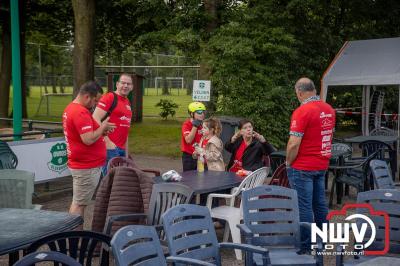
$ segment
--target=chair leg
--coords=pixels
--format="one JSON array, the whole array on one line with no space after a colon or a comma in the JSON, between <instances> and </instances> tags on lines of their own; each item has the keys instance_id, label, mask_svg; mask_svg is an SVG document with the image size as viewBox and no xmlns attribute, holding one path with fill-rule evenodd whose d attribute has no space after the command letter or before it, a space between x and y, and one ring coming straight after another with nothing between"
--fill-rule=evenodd
<instances>
[{"instance_id":1,"label":"chair leg","mask_svg":"<svg viewBox=\"0 0 400 266\"><path fill-rule=\"evenodd\" d=\"M230 230L229 227L228 222L225 222L224 233L223 238L223 242L228 242Z\"/></svg>"},{"instance_id":2,"label":"chair leg","mask_svg":"<svg viewBox=\"0 0 400 266\"><path fill-rule=\"evenodd\" d=\"M229 221L229 227L231 232L232 238L232 242L235 243L241 243L241 238L240 231L237 227L236 224L238 224L234 221ZM242 253L240 250L236 249L235 248L235 253L237 261L238 260L242 260ZM240 224L240 221L239 222Z\"/></svg>"},{"instance_id":3,"label":"chair leg","mask_svg":"<svg viewBox=\"0 0 400 266\"><path fill-rule=\"evenodd\" d=\"M337 197L337 204L341 204L342 203L343 189L343 185L345 184L341 183L338 183L337 181L336 185L337 187L336 191Z\"/></svg>"},{"instance_id":4,"label":"chair leg","mask_svg":"<svg viewBox=\"0 0 400 266\"><path fill-rule=\"evenodd\" d=\"M336 178L334 176L332 180L331 190L329 202L329 208L332 208L333 204L333 197L335 189L336 184L335 180L336 182Z\"/></svg>"}]
</instances>

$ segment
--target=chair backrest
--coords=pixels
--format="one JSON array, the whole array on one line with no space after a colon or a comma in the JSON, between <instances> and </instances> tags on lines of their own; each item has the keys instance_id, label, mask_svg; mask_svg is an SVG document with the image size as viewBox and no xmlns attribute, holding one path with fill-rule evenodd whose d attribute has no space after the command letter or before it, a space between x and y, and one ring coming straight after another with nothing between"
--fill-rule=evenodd
<instances>
[{"instance_id":1,"label":"chair backrest","mask_svg":"<svg viewBox=\"0 0 400 266\"><path fill-rule=\"evenodd\" d=\"M13 169L2 169L0 172L0 208L15 208L30 209L33 207L32 202L32 195L34 191L34 173L26 171Z\"/></svg>"},{"instance_id":2,"label":"chair backrest","mask_svg":"<svg viewBox=\"0 0 400 266\"><path fill-rule=\"evenodd\" d=\"M271 155L270 153L271 165L271 172L274 173L278 167L284 163L285 163L286 159L286 156L284 154L276 153L272 153Z\"/></svg>"},{"instance_id":3,"label":"chair backrest","mask_svg":"<svg viewBox=\"0 0 400 266\"><path fill-rule=\"evenodd\" d=\"M396 132L394 130L384 127L379 127L381 128L376 128L371 131L370 134L372 136L396 136Z\"/></svg>"},{"instance_id":4,"label":"chair backrest","mask_svg":"<svg viewBox=\"0 0 400 266\"><path fill-rule=\"evenodd\" d=\"M170 253L173 256L184 257L213 262L217 265L221 265L221 259L216 234L209 210L207 207L197 205L183 204L168 210L162 217L163 225Z\"/></svg>"},{"instance_id":5,"label":"chair backrest","mask_svg":"<svg viewBox=\"0 0 400 266\"><path fill-rule=\"evenodd\" d=\"M108 170L113 168L116 167L120 166L129 167L137 168L137 166L131 159L124 157L115 157L111 159L110 159L107 165L107 168Z\"/></svg>"},{"instance_id":6,"label":"chair backrest","mask_svg":"<svg viewBox=\"0 0 400 266\"><path fill-rule=\"evenodd\" d=\"M400 254L400 191L392 189L380 189L376 190L372 190L358 193L357 203L369 203L373 207L375 211L379 210L385 212L389 215L390 222L389 237L390 241L389 252L395 254ZM371 218L376 228L376 235L375 240L368 249L375 250L382 250L385 242L385 222L382 216L372 215L368 209L357 209L357 213L364 214ZM366 236L366 240L370 239L371 231L367 229ZM362 223L361 222L365 223L364 219L356 222Z\"/></svg>"},{"instance_id":7,"label":"chair backrest","mask_svg":"<svg viewBox=\"0 0 400 266\"><path fill-rule=\"evenodd\" d=\"M277 168L273 174L269 184L270 185L280 186L290 188L290 186L287 174L286 168L286 164L284 163Z\"/></svg>"},{"instance_id":8,"label":"chair backrest","mask_svg":"<svg viewBox=\"0 0 400 266\"><path fill-rule=\"evenodd\" d=\"M169 209L177 205L182 204L189 204L193 194L193 190L189 187L182 184L176 183L162 183L158 184L154 184L150 200L147 221L148 225L160 225L162 215Z\"/></svg>"},{"instance_id":9,"label":"chair backrest","mask_svg":"<svg viewBox=\"0 0 400 266\"><path fill-rule=\"evenodd\" d=\"M13 152L9 146L6 142L0 140L0 169L14 169L17 167L18 163L18 159L14 152Z\"/></svg>"},{"instance_id":10,"label":"chair backrest","mask_svg":"<svg viewBox=\"0 0 400 266\"><path fill-rule=\"evenodd\" d=\"M275 186L260 186L243 192L242 196L243 216L244 223L252 232L251 244L258 246L272 246L276 245L295 246L299 245L300 233L299 211L297 195L295 190L283 187Z\"/></svg>"},{"instance_id":11,"label":"chair backrest","mask_svg":"<svg viewBox=\"0 0 400 266\"><path fill-rule=\"evenodd\" d=\"M81 266L81 264L76 261L72 258L64 254L59 252L49 251L38 251L40 252L35 252L27 255L25 256L14 264L14 266L32 266L38 263L49 261L54 262L62 263L62 265L71 266Z\"/></svg>"},{"instance_id":12,"label":"chair backrest","mask_svg":"<svg viewBox=\"0 0 400 266\"><path fill-rule=\"evenodd\" d=\"M363 142L362 141L359 145L360 150L361 148L362 154L363 156L367 157L373 153L379 151L377 155L378 160L379 159L389 159L385 157L386 152L389 152L389 156L391 156L392 147L388 144L384 142L375 140L368 140Z\"/></svg>"},{"instance_id":13,"label":"chair backrest","mask_svg":"<svg viewBox=\"0 0 400 266\"><path fill-rule=\"evenodd\" d=\"M371 160L369 164L370 164L370 167L374 180L375 187L378 189L395 189L395 184L394 184L390 169L389 168L387 162L386 162L382 160Z\"/></svg>"},{"instance_id":14,"label":"chair backrest","mask_svg":"<svg viewBox=\"0 0 400 266\"><path fill-rule=\"evenodd\" d=\"M235 196L239 194L243 191L249 189L259 186L263 184L267 176L269 171L269 167L262 167L253 172L246 177L241 183L238 187L238 189L234 190L233 196L234 194Z\"/></svg>"},{"instance_id":15,"label":"chair backrest","mask_svg":"<svg viewBox=\"0 0 400 266\"><path fill-rule=\"evenodd\" d=\"M112 250L116 264L120 266L134 265L153 266L151 265L167 266L166 262L158 236L154 227L152 226L130 225L131 226L126 226L118 230L112 238L111 243Z\"/></svg>"},{"instance_id":16,"label":"chair backrest","mask_svg":"<svg viewBox=\"0 0 400 266\"><path fill-rule=\"evenodd\" d=\"M93 260L94 254L98 245L102 245L100 266L105 266L109 264L109 252L111 237L100 233L89 231L68 231L66 232L56 233L40 239L30 245L28 249L28 254L36 251L40 248L47 246L51 251L55 251L63 253L71 257L84 266L89 266L93 264Z\"/></svg>"}]
</instances>

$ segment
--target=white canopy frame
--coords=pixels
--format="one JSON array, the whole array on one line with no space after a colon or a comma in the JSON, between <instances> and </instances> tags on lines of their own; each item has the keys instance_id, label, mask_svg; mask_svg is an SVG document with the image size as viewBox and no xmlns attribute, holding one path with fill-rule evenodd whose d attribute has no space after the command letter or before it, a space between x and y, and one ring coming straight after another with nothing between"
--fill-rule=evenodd
<instances>
[{"instance_id":1,"label":"white canopy frame","mask_svg":"<svg viewBox=\"0 0 400 266\"><path fill-rule=\"evenodd\" d=\"M363 135L369 135L369 119L371 87L374 89L378 86L390 86L397 85L399 88L399 99L398 114L400 114L400 38L391 38L353 41L346 41L324 73L321 82L321 99L326 100L329 86L348 86L361 85L363 89L362 96L362 129ZM400 122L397 126L398 135L400 138Z\"/></svg>"}]
</instances>

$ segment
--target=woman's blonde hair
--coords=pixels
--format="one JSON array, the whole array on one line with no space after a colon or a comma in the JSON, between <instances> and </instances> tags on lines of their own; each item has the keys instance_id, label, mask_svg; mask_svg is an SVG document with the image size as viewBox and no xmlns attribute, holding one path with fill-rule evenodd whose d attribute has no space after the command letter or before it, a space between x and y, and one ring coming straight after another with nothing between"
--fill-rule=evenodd
<instances>
[{"instance_id":1,"label":"woman's blonde hair","mask_svg":"<svg viewBox=\"0 0 400 266\"><path fill-rule=\"evenodd\" d=\"M213 131L215 135L220 136L220 135L222 131L222 125L219 119L217 118L208 118L203 121L203 124L204 122L211 131L211 129L215 130Z\"/></svg>"}]
</instances>

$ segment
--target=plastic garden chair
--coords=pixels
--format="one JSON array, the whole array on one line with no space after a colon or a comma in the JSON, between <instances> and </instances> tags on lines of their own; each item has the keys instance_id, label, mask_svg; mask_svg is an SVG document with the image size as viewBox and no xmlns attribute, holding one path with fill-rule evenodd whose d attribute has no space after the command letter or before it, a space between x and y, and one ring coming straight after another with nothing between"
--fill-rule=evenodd
<instances>
[{"instance_id":1,"label":"plastic garden chair","mask_svg":"<svg viewBox=\"0 0 400 266\"><path fill-rule=\"evenodd\" d=\"M297 193L295 190L283 187L275 186L260 186L252 189L242 192L243 216L244 223L238 226L243 233L247 244L265 247L268 251L268 260L271 265L317 265L322 263L322 256L315 257L310 255L298 255L297 252L300 242L300 227L310 229L310 224L306 223L300 223ZM260 263L261 259L260 254L254 254L254 261Z\"/></svg>"},{"instance_id":2,"label":"plastic garden chair","mask_svg":"<svg viewBox=\"0 0 400 266\"><path fill-rule=\"evenodd\" d=\"M197 265L212 266L213 264L188 258L176 257L164 257L163 251L155 229L151 226L132 225L126 226L118 230L113 237L111 241L111 246L116 266L140 265L144 266L146 265L151 266L156 265L163 266L167 266L167 263L180 263L190 265Z\"/></svg>"},{"instance_id":3,"label":"plastic garden chair","mask_svg":"<svg viewBox=\"0 0 400 266\"><path fill-rule=\"evenodd\" d=\"M108 216L107 220L106 225L104 233L110 236L112 228L112 224L117 221L136 221L145 220L145 223L148 225L156 226L158 230L162 229L161 224L161 217L163 213L167 210L172 207L180 204L189 203L193 195L193 190L187 186L177 183L162 183L158 184L154 184L150 200L148 212L147 213L125 214Z\"/></svg>"},{"instance_id":4,"label":"plastic garden chair","mask_svg":"<svg viewBox=\"0 0 400 266\"><path fill-rule=\"evenodd\" d=\"M10 169L4 169L0 171L0 208L5 208L40 209L42 205L32 205L32 195L34 192L34 173L22 170Z\"/></svg>"},{"instance_id":5,"label":"plastic garden chair","mask_svg":"<svg viewBox=\"0 0 400 266\"><path fill-rule=\"evenodd\" d=\"M93 263L93 258L96 254L97 250L95 246L102 245L99 265L106 266L109 264L109 251L111 238L108 236L100 233L89 231L68 231L66 232L56 233L40 239L30 245L28 249L28 253L36 252L39 248L48 247L51 251L55 251L63 253L71 257L82 265L85 266L91 266Z\"/></svg>"},{"instance_id":6,"label":"plastic garden chair","mask_svg":"<svg viewBox=\"0 0 400 266\"><path fill-rule=\"evenodd\" d=\"M370 134L372 136L395 136L397 135L395 131L391 129L384 127L379 127L381 128L376 128L371 131Z\"/></svg>"},{"instance_id":7,"label":"plastic garden chair","mask_svg":"<svg viewBox=\"0 0 400 266\"><path fill-rule=\"evenodd\" d=\"M395 184L391 175L391 172L388 166L387 162L386 162L382 160L371 160L370 163L370 167L374 181L375 187L377 189L396 189Z\"/></svg>"},{"instance_id":8,"label":"plastic garden chair","mask_svg":"<svg viewBox=\"0 0 400 266\"><path fill-rule=\"evenodd\" d=\"M286 164L284 163L277 168L273 174L271 179L269 183L269 185L274 185L278 186L287 187L289 188L290 186L287 174L286 168Z\"/></svg>"},{"instance_id":9,"label":"plastic garden chair","mask_svg":"<svg viewBox=\"0 0 400 266\"><path fill-rule=\"evenodd\" d=\"M0 140L0 169L14 169L17 167L18 163L18 161L17 157L6 142Z\"/></svg>"},{"instance_id":10,"label":"plastic garden chair","mask_svg":"<svg viewBox=\"0 0 400 266\"><path fill-rule=\"evenodd\" d=\"M218 219L226 221L225 226L223 241L227 242L229 237L229 233L231 233L233 243L241 243L240 232L236 225L239 224L242 218L242 212L240 208L234 206L236 199L242 191L253 188L259 186L263 184L269 172L269 168L263 167L248 175L237 188L232 189L231 194L217 194L213 193L208 195L207 202L207 206L211 213L212 218ZM226 199L227 205L211 208L214 198ZM242 256L240 250L235 250L237 260L240 260Z\"/></svg>"},{"instance_id":11,"label":"plastic garden chair","mask_svg":"<svg viewBox=\"0 0 400 266\"><path fill-rule=\"evenodd\" d=\"M275 152L271 154L270 153L271 165L271 172L274 173L279 166L285 163L286 159L286 156L284 152Z\"/></svg>"},{"instance_id":12,"label":"plastic garden chair","mask_svg":"<svg viewBox=\"0 0 400 266\"><path fill-rule=\"evenodd\" d=\"M400 227L400 191L391 189L379 189L359 193L357 199L357 203L363 204L366 203L370 204L375 211L382 211L387 213L390 221L389 238L389 250L385 257L398 256L400 253L400 233L399 235ZM372 250L383 250L385 246L385 221L381 215L372 215L370 209L364 208L356 209L356 214L362 214L368 216L374 224L376 229L376 235L375 239L369 247L363 251ZM345 261L343 255L337 255L336 260L336 265L356 265L367 261L377 257L377 256L355 256ZM367 242L371 236L371 230L367 229L365 236ZM355 221L359 224L358 228L361 228L360 223L366 223L362 218ZM340 244L338 252L342 251L342 247ZM382 257L382 255L378 256Z\"/></svg>"},{"instance_id":13,"label":"plastic garden chair","mask_svg":"<svg viewBox=\"0 0 400 266\"><path fill-rule=\"evenodd\" d=\"M256 253L260 255L261 261L258 265L268 265L267 259L267 251L262 248L250 245L231 243L218 243L212 219L208 208L203 206L187 204L182 204L168 210L162 217L163 225L170 253L173 256L195 259L212 263L221 266L220 248L239 249L247 253L246 259L252 257L252 253ZM254 265L253 261L248 260L246 265Z\"/></svg>"},{"instance_id":14,"label":"plastic garden chair","mask_svg":"<svg viewBox=\"0 0 400 266\"><path fill-rule=\"evenodd\" d=\"M38 263L46 262L51 261L49 262L54 262L54 265L58 265L55 262L62 263L62 265L71 266L82 266L82 265L72 258L62 253L53 251L39 251L41 252L36 252L29 254L18 261L13 265L16 266L32 266Z\"/></svg>"}]
</instances>

